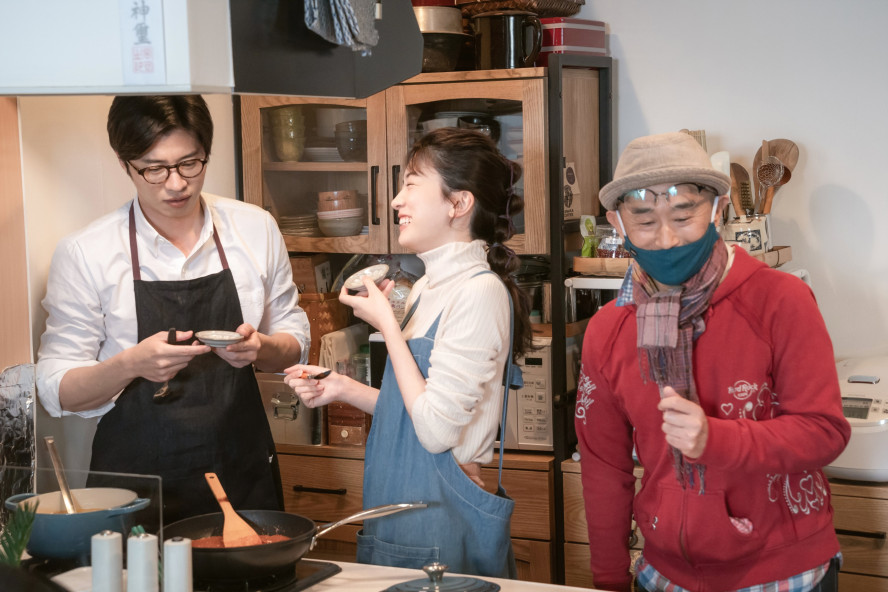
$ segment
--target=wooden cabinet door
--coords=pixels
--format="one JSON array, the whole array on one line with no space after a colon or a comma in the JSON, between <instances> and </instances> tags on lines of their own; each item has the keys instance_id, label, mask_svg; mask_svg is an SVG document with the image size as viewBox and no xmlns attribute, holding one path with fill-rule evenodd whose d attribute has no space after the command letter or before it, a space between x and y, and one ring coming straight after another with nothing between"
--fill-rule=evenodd
<instances>
[{"instance_id":1,"label":"wooden cabinet door","mask_svg":"<svg viewBox=\"0 0 888 592\"><path fill-rule=\"evenodd\" d=\"M385 253L388 248L389 209L386 202L388 191L387 178L381 173L387 169L385 92L363 99L329 99L306 97L245 95L241 97L242 144L244 170L244 200L265 208L273 214L281 227L288 250L300 252ZM328 191L357 190L366 231L345 236L326 236L318 229L305 228L317 211L318 193ZM327 137L330 132L319 132L322 114L333 112L343 121L366 120L366 158L359 161L343 161L335 145L336 139ZM294 155L283 155L275 143L273 109L289 105L297 106L304 122L304 138L295 140L301 147L294 150L297 160L284 160Z\"/></svg>"},{"instance_id":2,"label":"wooden cabinet door","mask_svg":"<svg viewBox=\"0 0 888 592\"><path fill-rule=\"evenodd\" d=\"M548 153L548 139L546 125L546 87L543 69L526 69L519 71L485 71L421 75L387 90L389 181L393 198L403 182L403 161L413 138L423 130L423 123L443 113L451 114L472 112L489 115L501 122L502 129L498 145L505 156L521 161L523 172L519 187L523 187L524 211L516 223L523 230L507 243L519 254L549 253L548 187L547 183ZM391 215L390 250L394 253L404 252L397 242L397 220Z\"/></svg>"}]
</instances>

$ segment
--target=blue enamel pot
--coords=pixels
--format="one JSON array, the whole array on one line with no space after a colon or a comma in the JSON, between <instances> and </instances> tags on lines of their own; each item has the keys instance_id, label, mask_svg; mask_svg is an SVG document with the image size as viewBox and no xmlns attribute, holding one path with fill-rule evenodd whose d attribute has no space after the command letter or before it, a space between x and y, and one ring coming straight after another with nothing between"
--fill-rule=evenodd
<instances>
[{"instance_id":1,"label":"blue enamel pot","mask_svg":"<svg viewBox=\"0 0 888 592\"><path fill-rule=\"evenodd\" d=\"M139 498L134 491L113 488L72 489L72 495L81 511L73 514L67 514L59 491L37 495L28 493L11 496L5 502L6 508L12 511L18 511L22 504L38 503L37 512L27 548L28 553L34 557L60 559L83 559L90 555L92 536L105 530L118 531L125 537L133 525L133 513L148 506L150 499Z\"/></svg>"}]
</instances>

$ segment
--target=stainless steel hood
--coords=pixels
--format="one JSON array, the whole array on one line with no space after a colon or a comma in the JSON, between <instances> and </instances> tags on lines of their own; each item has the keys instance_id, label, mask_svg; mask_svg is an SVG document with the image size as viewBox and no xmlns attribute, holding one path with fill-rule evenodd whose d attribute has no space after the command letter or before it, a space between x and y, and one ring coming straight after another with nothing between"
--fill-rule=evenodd
<instances>
[{"instance_id":1,"label":"stainless steel hood","mask_svg":"<svg viewBox=\"0 0 888 592\"><path fill-rule=\"evenodd\" d=\"M376 23L380 41L368 56L327 42L304 26L303 0L92 0L83 3L66 0L43 0L39 2L4 2L0 12L0 95L212 93L250 93L354 97L363 98L421 72L422 37L408 0L385 0L383 18Z\"/></svg>"}]
</instances>

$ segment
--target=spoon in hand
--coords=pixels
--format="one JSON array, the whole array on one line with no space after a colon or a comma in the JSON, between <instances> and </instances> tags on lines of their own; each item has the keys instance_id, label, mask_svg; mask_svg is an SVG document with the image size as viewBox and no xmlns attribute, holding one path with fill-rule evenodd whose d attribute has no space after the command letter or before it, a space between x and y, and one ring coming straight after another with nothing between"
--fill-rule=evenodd
<instances>
[{"instance_id":1,"label":"spoon in hand","mask_svg":"<svg viewBox=\"0 0 888 592\"><path fill-rule=\"evenodd\" d=\"M169 392L169 379L154 393L153 399L156 401L165 397ZM172 345L177 343L176 334L176 329L171 327L168 331L167 343Z\"/></svg>"},{"instance_id":2,"label":"spoon in hand","mask_svg":"<svg viewBox=\"0 0 888 592\"><path fill-rule=\"evenodd\" d=\"M326 370L315 374L310 374L305 371L303 371L301 376L298 376L298 378L303 379L309 379L320 380L330 375L332 371L330 368ZM282 376L287 376L287 373L276 373L277 375Z\"/></svg>"}]
</instances>

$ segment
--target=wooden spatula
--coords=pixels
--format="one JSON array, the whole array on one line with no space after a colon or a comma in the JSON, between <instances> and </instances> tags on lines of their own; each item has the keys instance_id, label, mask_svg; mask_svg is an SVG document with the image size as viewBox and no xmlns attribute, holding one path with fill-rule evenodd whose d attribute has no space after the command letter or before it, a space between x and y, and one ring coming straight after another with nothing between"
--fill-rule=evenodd
<instances>
[{"instance_id":1,"label":"wooden spatula","mask_svg":"<svg viewBox=\"0 0 888 592\"><path fill-rule=\"evenodd\" d=\"M215 473L205 473L205 477L222 510L224 519L222 539L224 547L238 547L258 545L262 543L260 536L237 514L231 505L224 490Z\"/></svg>"}]
</instances>

